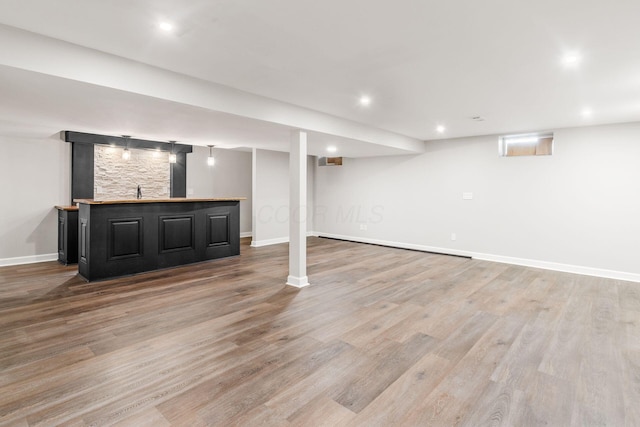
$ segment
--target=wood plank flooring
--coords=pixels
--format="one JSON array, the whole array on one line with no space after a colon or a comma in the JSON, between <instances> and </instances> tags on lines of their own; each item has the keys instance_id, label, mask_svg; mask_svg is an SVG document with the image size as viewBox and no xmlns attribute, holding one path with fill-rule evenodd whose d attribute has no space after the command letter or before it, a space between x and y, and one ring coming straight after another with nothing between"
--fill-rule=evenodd
<instances>
[{"instance_id":1,"label":"wood plank flooring","mask_svg":"<svg viewBox=\"0 0 640 427\"><path fill-rule=\"evenodd\" d=\"M73 268L50 263L0 268L0 426L96 425L139 426L453 426L640 426L640 284L310 237L308 266L312 286L298 290L284 285L287 274L287 244L251 249L245 239L238 257L95 283L84 283Z\"/></svg>"}]
</instances>

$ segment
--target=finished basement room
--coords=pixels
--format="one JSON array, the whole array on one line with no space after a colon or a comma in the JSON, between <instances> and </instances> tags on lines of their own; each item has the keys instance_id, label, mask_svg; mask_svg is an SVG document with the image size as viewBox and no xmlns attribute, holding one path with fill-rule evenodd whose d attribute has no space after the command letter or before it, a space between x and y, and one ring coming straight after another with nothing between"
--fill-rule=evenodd
<instances>
[{"instance_id":1,"label":"finished basement room","mask_svg":"<svg viewBox=\"0 0 640 427\"><path fill-rule=\"evenodd\" d=\"M131 2L87 0L0 0L0 211L0 426L384 426L640 426L640 193L640 1L464 1L142 0Z\"/></svg>"}]
</instances>

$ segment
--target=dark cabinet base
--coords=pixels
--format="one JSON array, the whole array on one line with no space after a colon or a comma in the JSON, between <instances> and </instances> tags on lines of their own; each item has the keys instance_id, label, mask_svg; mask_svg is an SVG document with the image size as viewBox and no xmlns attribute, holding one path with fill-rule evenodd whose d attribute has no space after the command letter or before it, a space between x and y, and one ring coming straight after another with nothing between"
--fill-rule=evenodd
<instances>
[{"instance_id":1,"label":"dark cabinet base","mask_svg":"<svg viewBox=\"0 0 640 427\"><path fill-rule=\"evenodd\" d=\"M59 262L65 265L78 263L78 210L60 209L59 207L58 214L58 262Z\"/></svg>"},{"instance_id":2,"label":"dark cabinet base","mask_svg":"<svg viewBox=\"0 0 640 427\"><path fill-rule=\"evenodd\" d=\"M125 204L81 204L79 218L79 274L90 281L122 276L236 255L240 254L239 201L209 201L205 202L189 202Z\"/></svg>"}]
</instances>

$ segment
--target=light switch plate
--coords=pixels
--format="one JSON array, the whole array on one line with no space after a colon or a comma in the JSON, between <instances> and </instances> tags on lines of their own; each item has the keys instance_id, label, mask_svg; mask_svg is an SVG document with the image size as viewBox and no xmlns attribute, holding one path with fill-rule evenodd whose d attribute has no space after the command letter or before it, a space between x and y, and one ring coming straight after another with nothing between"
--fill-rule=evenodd
<instances>
[{"instance_id":1,"label":"light switch plate","mask_svg":"<svg viewBox=\"0 0 640 427\"><path fill-rule=\"evenodd\" d=\"M465 192L462 194L462 198L465 200L472 200L473 198L473 193L471 192Z\"/></svg>"}]
</instances>

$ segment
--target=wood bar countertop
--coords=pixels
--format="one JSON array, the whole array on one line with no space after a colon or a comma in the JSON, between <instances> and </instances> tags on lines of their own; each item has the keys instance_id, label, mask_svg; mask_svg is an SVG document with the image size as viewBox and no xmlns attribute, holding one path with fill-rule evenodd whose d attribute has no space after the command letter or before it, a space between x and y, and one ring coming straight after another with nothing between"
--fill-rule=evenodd
<instances>
[{"instance_id":1,"label":"wood bar countertop","mask_svg":"<svg viewBox=\"0 0 640 427\"><path fill-rule=\"evenodd\" d=\"M55 206L55 209L62 211L77 211L78 209L78 207L74 205L70 206Z\"/></svg>"},{"instance_id":2,"label":"wood bar countertop","mask_svg":"<svg viewBox=\"0 0 640 427\"><path fill-rule=\"evenodd\" d=\"M76 199L74 199L74 203L79 203L91 205L123 204L155 203L168 203L203 202L230 201L239 201L246 200L246 197L229 197L225 198L178 198L156 199L135 199L113 200Z\"/></svg>"}]
</instances>

